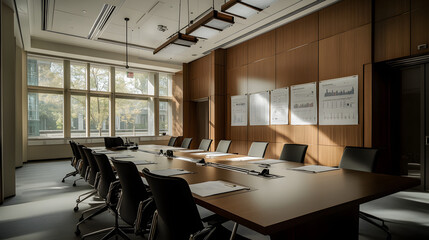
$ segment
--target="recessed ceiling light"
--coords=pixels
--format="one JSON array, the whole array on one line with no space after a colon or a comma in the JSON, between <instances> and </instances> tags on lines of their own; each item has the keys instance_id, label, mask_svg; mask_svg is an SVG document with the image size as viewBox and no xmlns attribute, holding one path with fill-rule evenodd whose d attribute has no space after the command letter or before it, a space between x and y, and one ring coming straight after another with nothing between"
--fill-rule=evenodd
<instances>
[{"instance_id":1,"label":"recessed ceiling light","mask_svg":"<svg viewBox=\"0 0 429 240\"><path fill-rule=\"evenodd\" d=\"M88 12L86 10L82 10L82 13L85 14Z\"/></svg>"}]
</instances>

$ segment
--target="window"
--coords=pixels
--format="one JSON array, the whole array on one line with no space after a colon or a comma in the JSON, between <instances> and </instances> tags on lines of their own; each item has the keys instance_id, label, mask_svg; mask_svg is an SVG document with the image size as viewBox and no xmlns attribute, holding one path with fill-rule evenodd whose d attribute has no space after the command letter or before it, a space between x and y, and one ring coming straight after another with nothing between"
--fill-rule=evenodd
<instances>
[{"instance_id":1,"label":"window","mask_svg":"<svg viewBox=\"0 0 429 240\"><path fill-rule=\"evenodd\" d=\"M72 95L71 98L71 137L85 137L86 135L86 97L85 95L79 96L81 95Z\"/></svg>"},{"instance_id":2,"label":"window","mask_svg":"<svg viewBox=\"0 0 429 240\"><path fill-rule=\"evenodd\" d=\"M116 69L115 83L115 91L121 93L141 94L150 95L154 95L153 89L154 75L153 73L145 72L126 71L120 69Z\"/></svg>"},{"instance_id":3,"label":"window","mask_svg":"<svg viewBox=\"0 0 429 240\"><path fill-rule=\"evenodd\" d=\"M139 135L149 135L153 127L151 127L153 120L153 115L152 115L148 105L148 100L121 99L116 99L116 105L115 109L116 113L115 119L116 131L116 136L125 136L130 135L134 136Z\"/></svg>"},{"instance_id":4,"label":"window","mask_svg":"<svg viewBox=\"0 0 429 240\"><path fill-rule=\"evenodd\" d=\"M97 91L109 91L110 75L110 69L109 67L97 66L91 66L90 69L90 90Z\"/></svg>"},{"instance_id":5,"label":"window","mask_svg":"<svg viewBox=\"0 0 429 240\"><path fill-rule=\"evenodd\" d=\"M170 96L171 94L171 75L167 74L161 74L160 72L159 77L159 96Z\"/></svg>"},{"instance_id":6,"label":"window","mask_svg":"<svg viewBox=\"0 0 429 240\"><path fill-rule=\"evenodd\" d=\"M79 89L83 90L87 89L87 65L82 63L71 63L70 68L70 87L73 89Z\"/></svg>"},{"instance_id":7,"label":"window","mask_svg":"<svg viewBox=\"0 0 429 240\"><path fill-rule=\"evenodd\" d=\"M169 133L169 114L168 109L169 109L168 105L169 105L168 101L160 101L159 104L159 132L160 134L165 133Z\"/></svg>"},{"instance_id":8,"label":"window","mask_svg":"<svg viewBox=\"0 0 429 240\"><path fill-rule=\"evenodd\" d=\"M28 137L63 137L63 95L59 94L38 93L30 92L28 95Z\"/></svg>"},{"instance_id":9,"label":"window","mask_svg":"<svg viewBox=\"0 0 429 240\"><path fill-rule=\"evenodd\" d=\"M109 98L105 97L90 97L90 132L91 136L108 136L110 135L109 130Z\"/></svg>"},{"instance_id":10,"label":"window","mask_svg":"<svg viewBox=\"0 0 429 240\"><path fill-rule=\"evenodd\" d=\"M32 86L53 87L58 88L62 88L63 86L64 73L63 72L63 62L58 60L39 58L28 58L27 63L27 81L28 85Z\"/></svg>"},{"instance_id":11,"label":"window","mask_svg":"<svg viewBox=\"0 0 429 240\"><path fill-rule=\"evenodd\" d=\"M27 59L28 121L28 139L35 138L64 138L101 137L113 135L120 136L152 136L159 133L171 133L171 91L172 75L137 69L129 70L124 68L78 61L72 61L29 55ZM159 131L155 133L155 123L158 119ZM155 109L155 103L159 103L159 107ZM157 114L154 110L159 109Z\"/></svg>"}]
</instances>

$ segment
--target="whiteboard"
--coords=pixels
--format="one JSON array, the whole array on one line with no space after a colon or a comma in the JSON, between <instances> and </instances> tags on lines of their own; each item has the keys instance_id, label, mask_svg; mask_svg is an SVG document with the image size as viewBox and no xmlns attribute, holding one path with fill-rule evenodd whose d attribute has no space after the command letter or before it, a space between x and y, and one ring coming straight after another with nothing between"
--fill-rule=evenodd
<instances>
[{"instance_id":1,"label":"whiteboard","mask_svg":"<svg viewBox=\"0 0 429 240\"><path fill-rule=\"evenodd\" d=\"M288 124L289 108L289 88L283 88L281 89L272 90L271 93L271 124L274 125L279 125Z\"/></svg>"},{"instance_id":2,"label":"whiteboard","mask_svg":"<svg viewBox=\"0 0 429 240\"><path fill-rule=\"evenodd\" d=\"M238 96L231 96L231 126L247 126L248 104L248 102L247 95L240 95Z\"/></svg>"},{"instance_id":3,"label":"whiteboard","mask_svg":"<svg viewBox=\"0 0 429 240\"><path fill-rule=\"evenodd\" d=\"M320 81L319 86L319 125L357 125L359 117L358 109L358 75L328 80Z\"/></svg>"},{"instance_id":4,"label":"whiteboard","mask_svg":"<svg viewBox=\"0 0 429 240\"><path fill-rule=\"evenodd\" d=\"M317 101L316 82L311 83L291 86L291 125L317 125Z\"/></svg>"},{"instance_id":5,"label":"whiteboard","mask_svg":"<svg viewBox=\"0 0 429 240\"><path fill-rule=\"evenodd\" d=\"M250 109L250 125L269 125L269 104L270 96L268 91L264 91L266 92L255 93L250 95L250 101L249 99Z\"/></svg>"}]
</instances>

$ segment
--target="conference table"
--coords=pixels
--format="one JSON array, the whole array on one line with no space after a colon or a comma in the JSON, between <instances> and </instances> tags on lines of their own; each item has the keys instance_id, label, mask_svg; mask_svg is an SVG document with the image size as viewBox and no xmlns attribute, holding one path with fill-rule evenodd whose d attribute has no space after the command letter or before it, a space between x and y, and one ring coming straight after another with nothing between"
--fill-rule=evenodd
<instances>
[{"instance_id":1,"label":"conference table","mask_svg":"<svg viewBox=\"0 0 429 240\"><path fill-rule=\"evenodd\" d=\"M190 171L191 174L175 175L184 179L190 184L219 180L247 187L243 190L206 197L193 194L195 203L213 212L265 235L269 235L271 239L358 239L359 221L358 213L360 204L386 196L419 185L421 180L410 178L342 169L316 173L294 170L290 169L304 165L299 163L286 161L270 165L269 172L277 176L273 178L264 177L233 170L219 168L214 165L197 163L204 159L206 163L226 165L260 173L266 167L251 163L257 159L241 155L232 154L228 155L216 154L199 150L186 150L157 145L140 145L138 150L131 150L117 151L121 154L126 154L130 157L118 160L135 161L139 171L148 168L149 170L178 169ZM166 157L158 154L160 149L174 151L174 157ZM154 164L137 164L143 160Z\"/></svg>"}]
</instances>

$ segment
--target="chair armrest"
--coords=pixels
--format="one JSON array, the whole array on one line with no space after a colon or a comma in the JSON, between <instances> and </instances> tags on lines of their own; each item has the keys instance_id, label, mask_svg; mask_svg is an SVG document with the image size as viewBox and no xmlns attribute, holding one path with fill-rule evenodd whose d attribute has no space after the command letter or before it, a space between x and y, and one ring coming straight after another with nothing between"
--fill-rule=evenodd
<instances>
[{"instance_id":1,"label":"chair armrest","mask_svg":"<svg viewBox=\"0 0 429 240\"><path fill-rule=\"evenodd\" d=\"M136 219L134 223L134 232L136 235L140 235L148 231L148 229L147 228L152 220L153 215L156 209L155 201L154 201L152 197L149 197L149 198L145 200L140 202L139 205Z\"/></svg>"},{"instance_id":2,"label":"chair armrest","mask_svg":"<svg viewBox=\"0 0 429 240\"><path fill-rule=\"evenodd\" d=\"M85 179L84 179L87 183L89 176L90 172L90 168L91 167L87 166L85 174Z\"/></svg>"},{"instance_id":3,"label":"chair armrest","mask_svg":"<svg viewBox=\"0 0 429 240\"><path fill-rule=\"evenodd\" d=\"M100 172L97 172L96 175L94 184L94 188L97 189L98 189L98 186L101 176Z\"/></svg>"},{"instance_id":4,"label":"chair armrest","mask_svg":"<svg viewBox=\"0 0 429 240\"><path fill-rule=\"evenodd\" d=\"M120 191L121 185L119 180L115 181L110 184L108 193L106 198L107 204L111 207L113 207L117 205L119 198Z\"/></svg>"}]
</instances>

